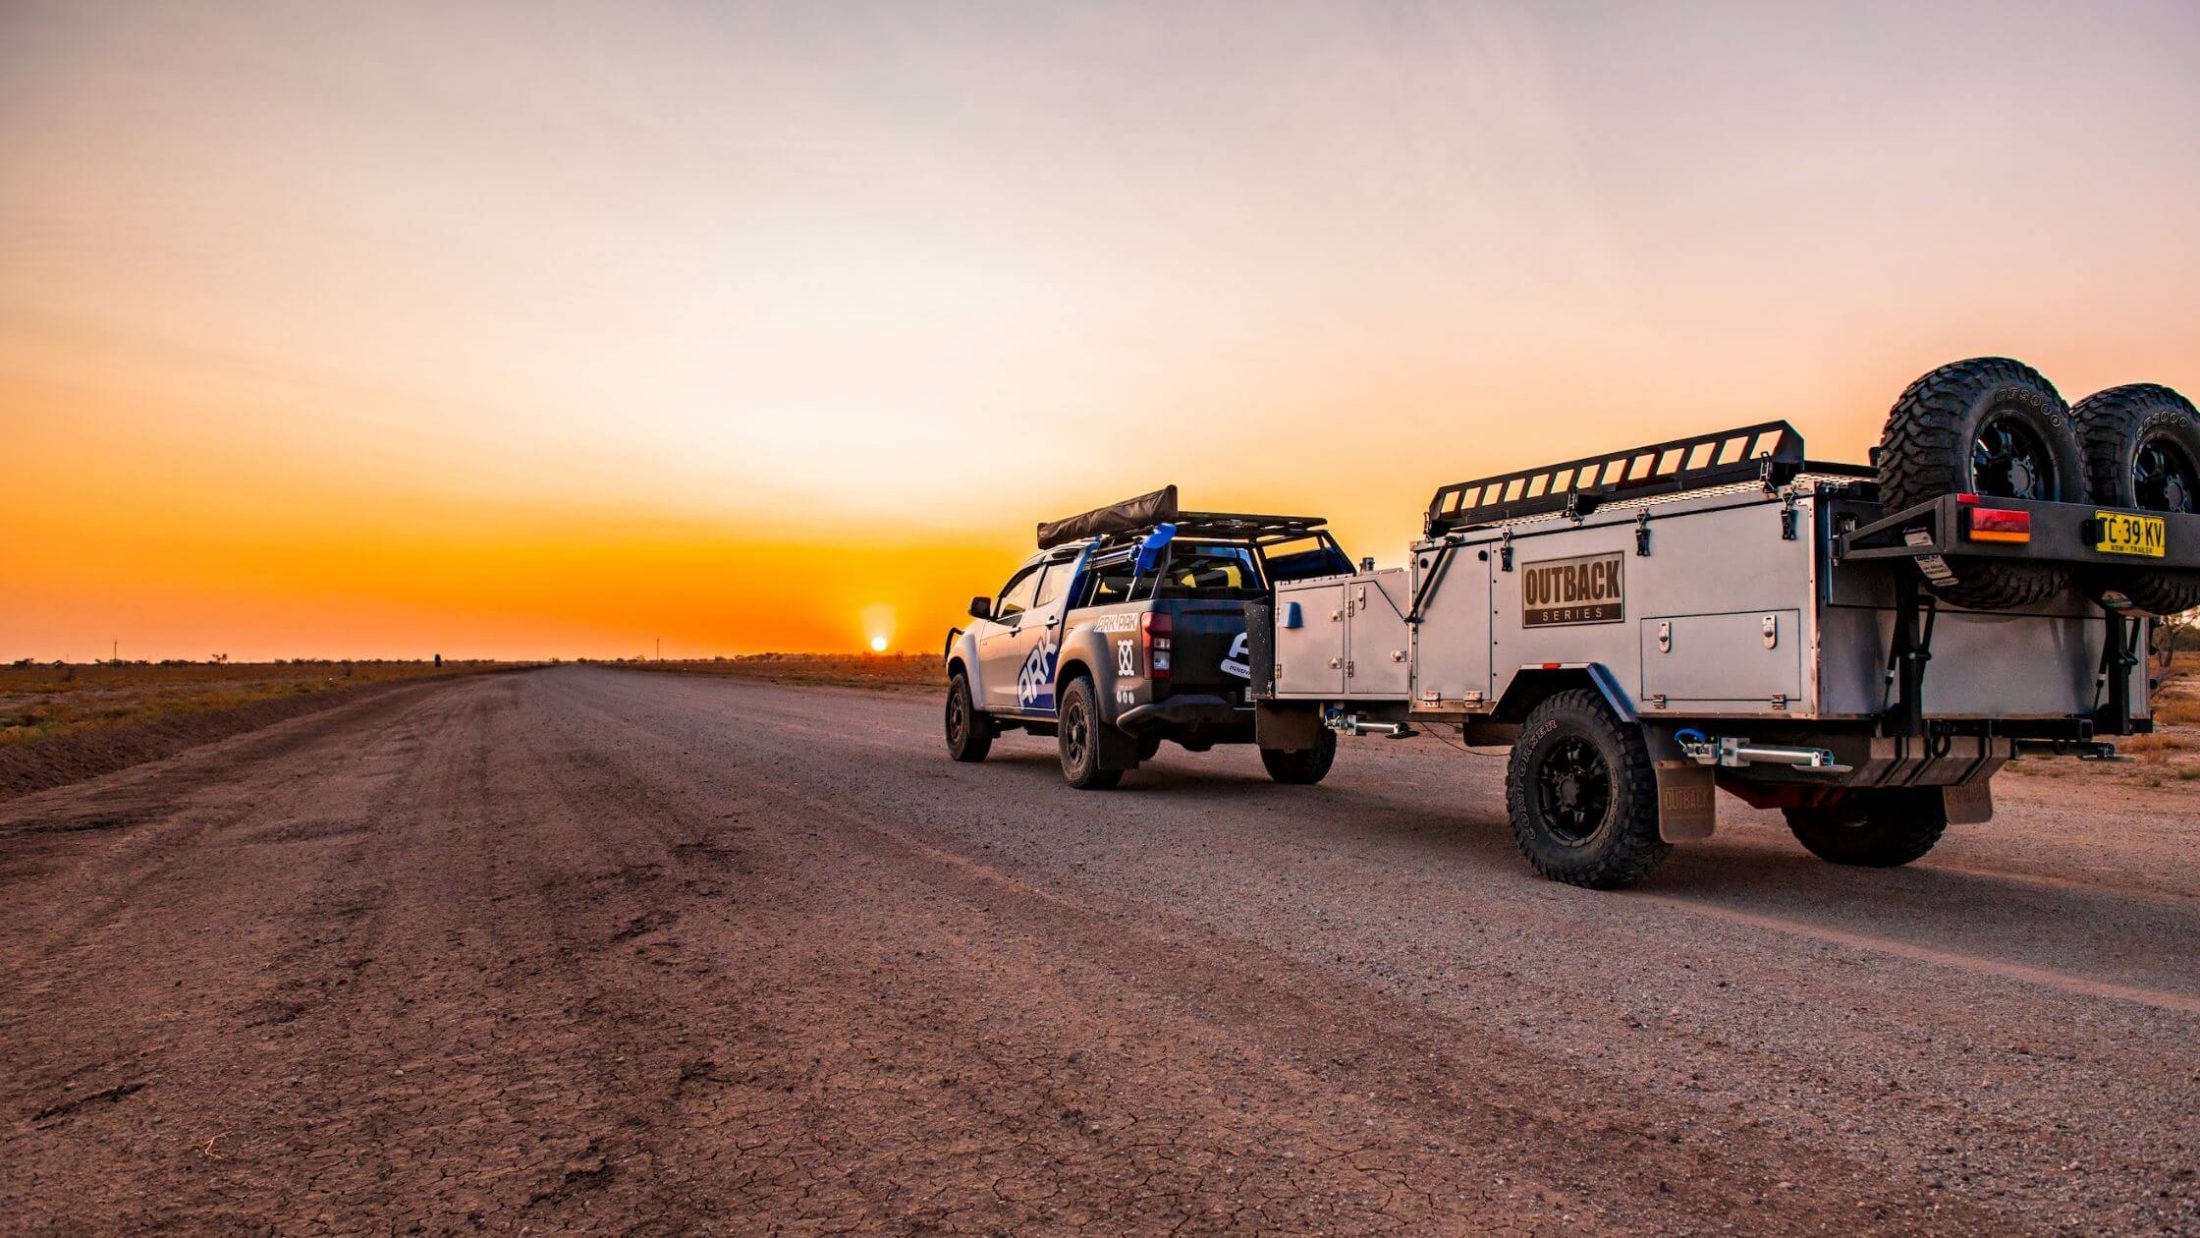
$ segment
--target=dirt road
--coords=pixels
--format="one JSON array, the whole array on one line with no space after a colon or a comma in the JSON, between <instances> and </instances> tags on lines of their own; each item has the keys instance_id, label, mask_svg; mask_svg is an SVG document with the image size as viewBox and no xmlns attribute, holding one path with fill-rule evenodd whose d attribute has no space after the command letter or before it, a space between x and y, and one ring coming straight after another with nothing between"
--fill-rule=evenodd
<instances>
[{"instance_id":1,"label":"dirt road","mask_svg":"<svg viewBox=\"0 0 2200 1238\"><path fill-rule=\"evenodd\" d=\"M2200 1230L2200 882L2193 794L2087 803L2084 781L2002 779L2002 822L1961 831L1922 865L1887 874L1811 861L1772 819L1737 809L1713 843L1678 853L1645 889L1605 896L1539 882L1514 853L1502 819L1499 762L1419 743L1352 742L1326 785L1272 787L1248 750L1168 754L1107 795L1062 787L1045 742L1009 738L982 767L946 761L929 701L572 667L401 691L0 808L0 1209L8 1229L841 1231L2009 1231Z\"/></svg>"}]
</instances>

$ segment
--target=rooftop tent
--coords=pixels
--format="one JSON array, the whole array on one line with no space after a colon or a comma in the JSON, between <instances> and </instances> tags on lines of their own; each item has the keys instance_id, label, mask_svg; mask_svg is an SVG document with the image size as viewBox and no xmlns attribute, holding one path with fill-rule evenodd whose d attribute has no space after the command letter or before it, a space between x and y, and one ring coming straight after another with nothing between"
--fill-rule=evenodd
<instances>
[{"instance_id":1,"label":"rooftop tent","mask_svg":"<svg viewBox=\"0 0 2200 1238\"><path fill-rule=\"evenodd\" d=\"M1160 490L1057 521L1039 523L1037 527L1037 545L1042 550L1066 543L1108 534L1144 533L1159 524L1175 521L1178 512L1176 486L1170 485Z\"/></svg>"}]
</instances>

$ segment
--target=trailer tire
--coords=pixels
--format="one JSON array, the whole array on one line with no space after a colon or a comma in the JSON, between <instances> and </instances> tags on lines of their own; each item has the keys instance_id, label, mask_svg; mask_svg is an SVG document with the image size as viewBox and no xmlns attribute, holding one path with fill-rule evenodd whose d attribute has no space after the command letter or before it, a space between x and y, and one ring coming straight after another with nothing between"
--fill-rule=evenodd
<instances>
[{"instance_id":1,"label":"trailer tire","mask_svg":"<svg viewBox=\"0 0 2200 1238\"><path fill-rule=\"evenodd\" d=\"M1906 865L1924 856L1937 844L1948 824L1942 788L1934 787L1853 790L1831 805L1783 809L1790 829L1799 842L1818 858L1841 865L1885 868Z\"/></svg>"},{"instance_id":2,"label":"trailer tire","mask_svg":"<svg viewBox=\"0 0 2200 1238\"><path fill-rule=\"evenodd\" d=\"M1538 873L1551 880L1599 890L1621 889L1639 882L1671 851L1658 832L1656 777L1641 730L1621 720L1597 691L1573 688L1547 697L1528 714L1508 762L1507 797L1510 825L1518 847Z\"/></svg>"},{"instance_id":3,"label":"trailer tire","mask_svg":"<svg viewBox=\"0 0 2200 1238\"><path fill-rule=\"evenodd\" d=\"M2200 411L2175 389L2155 384L2133 384L2104 390L2080 401L2071 412L2082 444L2092 500L2106 507L2168 512L2200 513ZM2113 608L2135 610L2154 616L2169 616L2200 606L2200 572L2101 566L2079 572L2078 583L2086 595Z\"/></svg>"},{"instance_id":4,"label":"trailer tire","mask_svg":"<svg viewBox=\"0 0 2200 1238\"><path fill-rule=\"evenodd\" d=\"M1259 754L1264 767L1275 782L1286 785L1312 785L1321 782L1333 766L1337 748L1336 734L1323 727L1313 748L1297 750L1262 747Z\"/></svg>"},{"instance_id":5,"label":"trailer tire","mask_svg":"<svg viewBox=\"0 0 2200 1238\"><path fill-rule=\"evenodd\" d=\"M1096 692L1091 678L1080 675L1068 681L1063 690L1057 728L1058 748L1062 773L1071 786L1081 790L1102 790L1117 786L1128 763L1120 749L1133 743L1103 719ZM1119 742L1111 742L1111 737L1119 737Z\"/></svg>"},{"instance_id":6,"label":"trailer tire","mask_svg":"<svg viewBox=\"0 0 2200 1238\"><path fill-rule=\"evenodd\" d=\"M1952 493L1969 493L2002 498L2081 502L2086 498L2086 469L2068 407L2051 383L2027 365L2007 358L1984 357L1944 365L1914 380L1891 409L1876 458L1882 502L1890 513ZM1929 585L1941 599L1969 609L1998 610L2038 605L2069 586L2070 574L2061 567L1976 557L1951 557L1955 582Z\"/></svg>"},{"instance_id":7,"label":"trailer tire","mask_svg":"<svg viewBox=\"0 0 2200 1238\"><path fill-rule=\"evenodd\" d=\"M987 757L995 733L991 720L976 709L967 676L961 671L955 671L950 679L944 715L945 738L951 758L959 762L982 762Z\"/></svg>"}]
</instances>

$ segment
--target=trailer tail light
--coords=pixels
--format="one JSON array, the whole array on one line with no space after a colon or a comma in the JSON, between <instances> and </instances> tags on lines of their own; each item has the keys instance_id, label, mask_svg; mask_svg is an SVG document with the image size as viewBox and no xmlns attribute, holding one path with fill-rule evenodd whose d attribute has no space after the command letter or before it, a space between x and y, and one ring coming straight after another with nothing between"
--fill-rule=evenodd
<instances>
[{"instance_id":1,"label":"trailer tail light","mask_svg":"<svg viewBox=\"0 0 2200 1238\"><path fill-rule=\"evenodd\" d=\"M2028 512L1975 506L1969 513L1968 539L1973 541L2005 543L2028 543L2030 539L2030 517Z\"/></svg>"},{"instance_id":2,"label":"trailer tail light","mask_svg":"<svg viewBox=\"0 0 2200 1238\"><path fill-rule=\"evenodd\" d=\"M1159 680L1171 678L1173 620L1170 614L1150 611L1140 614L1141 648L1149 679Z\"/></svg>"}]
</instances>

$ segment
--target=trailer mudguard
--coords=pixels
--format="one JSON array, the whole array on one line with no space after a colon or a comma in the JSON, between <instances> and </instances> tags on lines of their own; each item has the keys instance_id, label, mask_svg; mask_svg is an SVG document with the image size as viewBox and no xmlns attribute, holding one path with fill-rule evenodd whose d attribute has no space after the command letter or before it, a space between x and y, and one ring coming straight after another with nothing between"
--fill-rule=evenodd
<instances>
[{"instance_id":1,"label":"trailer mudguard","mask_svg":"<svg viewBox=\"0 0 2200 1238\"><path fill-rule=\"evenodd\" d=\"M1492 714L1500 721L1519 722L1543 699L1559 691L1578 686L1594 687L1622 722L1632 723L1638 718L1631 702L1607 667L1600 663L1542 663L1522 666L1506 685Z\"/></svg>"}]
</instances>

